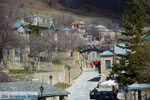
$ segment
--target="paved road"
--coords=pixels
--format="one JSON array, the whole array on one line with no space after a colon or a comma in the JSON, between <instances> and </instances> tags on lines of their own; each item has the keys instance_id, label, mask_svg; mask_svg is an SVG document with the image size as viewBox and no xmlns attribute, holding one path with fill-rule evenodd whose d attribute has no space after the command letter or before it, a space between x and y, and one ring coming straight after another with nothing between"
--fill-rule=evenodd
<instances>
[{"instance_id":1,"label":"paved road","mask_svg":"<svg viewBox=\"0 0 150 100\"><path fill-rule=\"evenodd\" d=\"M84 69L82 74L76 79L74 84L69 88L66 90L68 91L72 94L70 94L69 93L68 100L90 100L89 95L89 91L93 89L95 87L96 87L100 79L100 74L99 76L98 71L93 70L95 69L90 68L88 69Z\"/></svg>"}]
</instances>

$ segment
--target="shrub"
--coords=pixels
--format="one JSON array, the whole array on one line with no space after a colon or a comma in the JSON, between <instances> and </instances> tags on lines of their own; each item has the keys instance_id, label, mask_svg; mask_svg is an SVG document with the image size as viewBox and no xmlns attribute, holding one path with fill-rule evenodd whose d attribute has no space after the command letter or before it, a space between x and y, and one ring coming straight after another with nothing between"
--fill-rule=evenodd
<instances>
[{"instance_id":1,"label":"shrub","mask_svg":"<svg viewBox=\"0 0 150 100\"><path fill-rule=\"evenodd\" d=\"M58 83L53 86L55 86L62 89L66 89L66 88L70 87L70 85L66 83Z\"/></svg>"},{"instance_id":2,"label":"shrub","mask_svg":"<svg viewBox=\"0 0 150 100\"><path fill-rule=\"evenodd\" d=\"M53 65L57 65L55 66L60 65L64 65L62 62L58 61L57 62L53 62Z\"/></svg>"},{"instance_id":3,"label":"shrub","mask_svg":"<svg viewBox=\"0 0 150 100\"><path fill-rule=\"evenodd\" d=\"M72 67L71 66L66 64L65 67L66 68L68 69Z\"/></svg>"},{"instance_id":4,"label":"shrub","mask_svg":"<svg viewBox=\"0 0 150 100\"><path fill-rule=\"evenodd\" d=\"M9 73L12 74L19 74L28 73L32 73L28 71L23 69L9 69Z\"/></svg>"},{"instance_id":5,"label":"shrub","mask_svg":"<svg viewBox=\"0 0 150 100\"><path fill-rule=\"evenodd\" d=\"M29 73L27 74L31 73L35 73L33 72L37 73L44 72L49 72L47 71L41 70L35 71L37 70L30 71L22 69L9 69L9 73L12 74L22 74Z\"/></svg>"}]
</instances>

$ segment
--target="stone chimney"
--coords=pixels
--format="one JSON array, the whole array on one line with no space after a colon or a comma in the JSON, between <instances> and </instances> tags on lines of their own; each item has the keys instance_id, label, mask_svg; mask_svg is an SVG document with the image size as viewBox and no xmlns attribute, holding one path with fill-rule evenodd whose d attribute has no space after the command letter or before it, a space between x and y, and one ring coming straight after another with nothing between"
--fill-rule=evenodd
<instances>
[{"instance_id":1,"label":"stone chimney","mask_svg":"<svg viewBox=\"0 0 150 100\"><path fill-rule=\"evenodd\" d=\"M39 24L38 23L38 19L37 15L34 15L33 22L32 24L35 25Z\"/></svg>"},{"instance_id":2,"label":"stone chimney","mask_svg":"<svg viewBox=\"0 0 150 100\"><path fill-rule=\"evenodd\" d=\"M49 21L52 26L53 24L54 23L52 18L50 18L50 21Z\"/></svg>"},{"instance_id":3,"label":"stone chimney","mask_svg":"<svg viewBox=\"0 0 150 100\"><path fill-rule=\"evenodd\" d=\"M20 22L24 24L24 19L22 17Z\"/></svg>"}]
</instances>

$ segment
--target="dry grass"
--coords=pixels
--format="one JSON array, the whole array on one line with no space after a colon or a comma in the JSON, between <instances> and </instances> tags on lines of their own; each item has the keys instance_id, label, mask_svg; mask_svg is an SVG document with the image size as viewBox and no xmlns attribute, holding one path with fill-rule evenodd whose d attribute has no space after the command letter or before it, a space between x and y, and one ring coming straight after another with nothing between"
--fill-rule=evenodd
<instances>
[{"instance_id":1,"label":"dry grass","mask_svg":"<svg viewBox=\"0 0 150 100\"><path fill-rule=\"evenodd\" d=\"M79 9L73 9L67 8L61 4L60 5L59 0L52 0L54 1L54 5L53 6L47 5L49 4L40 0L24 0L24 5L25 11L29 16L34 15L38 15L42 16L48 20L53 16L62 15L60 14L69 15L76 16L78 20L82 20L87 22L91 22L93 19L97 19L99 21L117 20L115 16L114 17L112 11L100 8L86 4L84 5ZM16 3L19 4L21 0L12 0Z\"/></svg>"},{"instance_id":2,"label":"dry grass","mask_svg":"<svg viewBox=\"0 0 150 100\"><path fill-rule=\"evenodd\" d=\"M72 15L72 14L74 15L78 15L79 17L82 16L80 17L84 16L95 17L97 16L98 17L102 17L115 18L115 15L114 17L112 11L100 8L93 6L92 6L88 4L83 5L80 9L73 9L67 8L61 4L60 5L59 0L53 0L54 4L53 6L47 5L49 4L40 0L24 0L25 8L28 9L27 11L28 11L30 10L29 9L34 12L46 12L47 14L51 13L49 14L54 13L54 14L61 13L68 13ZM13 0L17 3L20 3L20 0Z\"/></svg>"}]
</instances>

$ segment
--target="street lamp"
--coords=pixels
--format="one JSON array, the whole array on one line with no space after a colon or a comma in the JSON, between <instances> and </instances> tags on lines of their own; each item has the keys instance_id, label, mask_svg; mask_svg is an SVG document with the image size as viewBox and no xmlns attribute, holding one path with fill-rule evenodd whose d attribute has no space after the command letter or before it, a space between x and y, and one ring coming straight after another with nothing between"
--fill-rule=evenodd
<instances>
[{"instance_id":1,"label":"street lamp","mask_svg":"<svg viewBox=\"0 0 150 100\"><path fill-rule=\"evenodd\" d=\"M49 76L50 82L51 86L52 84L52 80L53 76L51 75Z\"/></svg>"},{"instance_id":2,"label":"street lamp","mask_svg":"<svg viewBox=\"0 0 150 100\"><path fill-rule=\"evenodd\" d=\"M41 94L41 98L42 98L43 90L44 92L44 87L41 85L39 89L40 89Z\"/></svg>"},{"instance_id":3,"label":"street lamp","mask_svg":"<svg viewBox=\"0 0 150 100\"><path fill-rule=\"evenodd\" d=\"M70 69L72 68L68 67L68 71L69 77L69 84L70 82Z\"/></svg>"}]
</instances>

